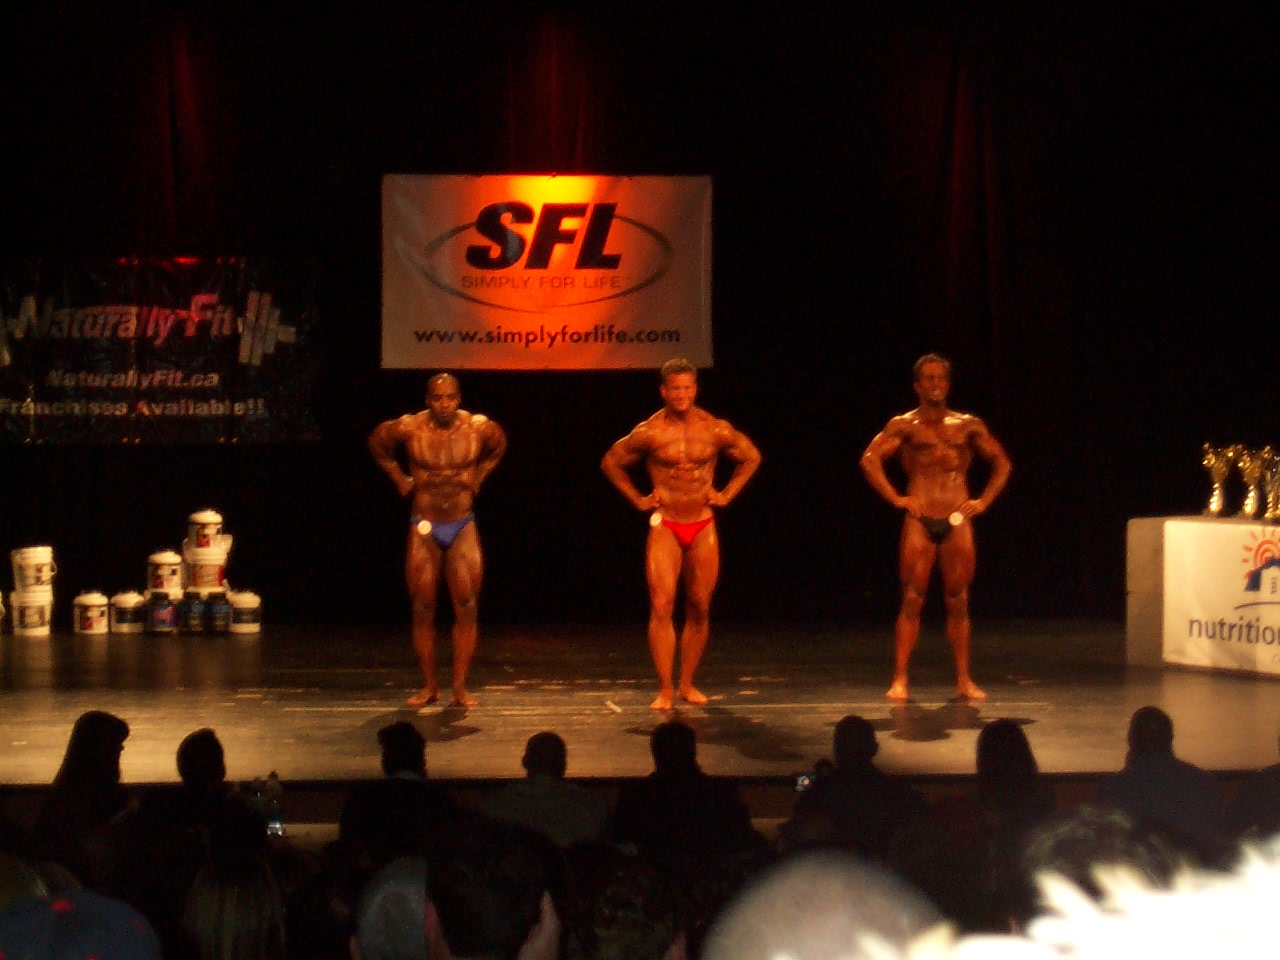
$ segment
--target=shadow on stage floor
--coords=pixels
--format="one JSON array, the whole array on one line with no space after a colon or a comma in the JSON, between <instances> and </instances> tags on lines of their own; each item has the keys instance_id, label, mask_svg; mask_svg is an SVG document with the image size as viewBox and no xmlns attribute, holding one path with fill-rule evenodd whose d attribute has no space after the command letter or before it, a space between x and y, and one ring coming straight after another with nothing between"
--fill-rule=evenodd
<instances>
[{"instance_id":1,"label":"shadow on stage floor","mask_svg":"<svg viewBox=\"0 0 1280 960\"><path fill-rule=\"evenodd\" d=\"M569 744L569 775L580 779L639 776L651 769L647 736L662 717L647 709L655 688L642 626L485 627L471 680L482 705L467 712L434 706L418 713L403 706L418 681L404 628L269 627L259 636L56 636L45 640L3 636L0 706L7 746L0 756L0 784L47 784L56 771L74 718L87 709L106 709L128 720L132 730L122 761L125 780L133 783L175 781L174 751L186 732L212 726L226 745L229 777L246 781L275 770L288 781L337 781L378 775L376 729L398 719L411 719L427 737L431 776L458 782L519 776L522 745L533 732L556 729ZM885 701L891 644L889 628L718 625L698 678L711 703L677 712L698 731L701 763L710 772L744 778L782 778L810 768L829 751L833 724L849 712L867 716L881 733L880 765L891 772L930 778L972 773L976 733L994 717L1022 720L1043 770L1058 774L1096 774L1121 767L1128 716L1143 704L1158 704L1174 717L1178 755L1214 770L1241 770L1275 762L1280 718L1280 687L1266 678L1125 667L1122 624L1039 621L975 625L975 676L991 696L985 702L951 703L953 675L945 643L934 629L923 636L913 664L913 702L896 708Z\"/></svg>"}]
</instances>

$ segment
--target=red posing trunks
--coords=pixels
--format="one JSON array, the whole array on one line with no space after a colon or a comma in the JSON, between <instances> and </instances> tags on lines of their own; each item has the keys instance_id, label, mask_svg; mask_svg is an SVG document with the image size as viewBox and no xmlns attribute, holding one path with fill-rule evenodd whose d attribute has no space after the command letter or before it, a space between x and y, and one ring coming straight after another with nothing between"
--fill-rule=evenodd
<instances>
[{"instance_id":1,"label":"red posing trunks","mask_svg":"<svg viewBox=\"0 0 1280 960\"><path fill-rule=\"evenodd\" d=\"M696 537L714 519L712 515L701 520L690 523L680 523L663 517L661 523L674 534L682 550L687 551Z\"/></svg>"}]
</instances>

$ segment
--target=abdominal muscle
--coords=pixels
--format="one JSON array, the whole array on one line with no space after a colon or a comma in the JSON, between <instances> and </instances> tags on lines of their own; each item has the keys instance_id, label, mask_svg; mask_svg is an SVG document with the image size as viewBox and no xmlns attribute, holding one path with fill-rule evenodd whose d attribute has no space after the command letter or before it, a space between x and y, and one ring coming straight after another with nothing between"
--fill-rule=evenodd
<instances>
[{"instance_id":1,"label":"abdominal muscle","mask_svg":"<svg viewBox=\"0 0 1280 960\"><path fill-rule=\"evenodd\" d=\"M684 471L672 471L666 476L654 476L655 489L659 497L659 507L664 517L676 522L686 523L695 522L712 515L707 499L711 487L710 476L700 471L691 471L683 476L677 475Z\"/></svg>"},{"instance_id":2,"label":"abdominal muscle","mask_svg":"<svg viewBox=\"0 0 1280 960\"><path fill-rule=\"evenodd\" d=\"M916 497L921 503L924 515L934 517L945 517L970 498L966 483L961 475L950 471L933 475L917 475L911 478L906 495Z\"/></svg>"},{"instance_id":3,"label":"abdominal muscle","mask_svg":"<svg viewBox=\"0 0 1280 960\"><path fill-rule=\"evenodd\" d=\"M413 494L413 508L416 515L434 522L446 522L460 519L472 511L474 497L469 486L465 486L462 477L441 477L438 473L434 476L415 471L415 486Z\"/></svg>"}]
</instances>

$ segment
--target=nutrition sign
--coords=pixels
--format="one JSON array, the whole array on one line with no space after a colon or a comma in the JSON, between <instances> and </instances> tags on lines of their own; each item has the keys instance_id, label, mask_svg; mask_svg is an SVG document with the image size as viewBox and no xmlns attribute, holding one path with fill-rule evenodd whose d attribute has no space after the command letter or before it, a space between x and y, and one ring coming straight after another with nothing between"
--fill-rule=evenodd
<instances>
[{"instance_id":1,"label":"nutrition sign","mask_svg":"<svg viewBox=\"0 0 1280 960\"><path fill-rule=\"evenodd\" d=\"M711 364L711 182L709 177L498 176L391 176L383 179L382 366L394 369L587 369L656 367L676 355L705 367Z\"/></svg>"}]
</instances>

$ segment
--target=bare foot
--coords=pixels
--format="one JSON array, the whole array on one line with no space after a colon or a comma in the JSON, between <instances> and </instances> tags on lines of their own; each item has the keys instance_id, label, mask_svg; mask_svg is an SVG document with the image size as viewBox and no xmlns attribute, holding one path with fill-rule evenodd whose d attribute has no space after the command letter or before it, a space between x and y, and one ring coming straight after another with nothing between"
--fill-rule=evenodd
<instances>
[{"instance_id":1,"label":"bare foot","mask_svg":"<svg viewBox=\"0 0 1280 960\"><path fill-rule=\"evenodd\" d=\"M674 691L667 689L659 691L657 696L650 705L650 709L656 711L663 711L672 710L674 703Z\"/></svg>"},{"instance_id":2,"label":"bare foot","mask_svg":"<svg viewBox=\"0 0 1280 960\"><path fill-rule=\"evenodd\" d=\"M695 705L704 705L708 703L708 698L693 686L689 685L680 689L679 694L680 698L686 702Z\"/></svg>"},{"instance_id":3,"label":"bare foot","mask_svg":"<svg viewBox=\"0 0 1280 960\"><path fill-rule=\"evenodd\" d=\"M406 702L407 706L414 708L419 708L437 702L439 698L438 692L435 688L424 687L420 692L410 697Z\"/></svg>"},{"instance_id":4,"label":"bare foot","mask_svg":"<svg viewBox=\"0 0 1280 960\"><path fill-rule=\"evenodd\" d=\"M907 679L903 678L895 678L890 688L886 693L886 698L892 701L904 702L909 700Z\"/></svg>"},{"instance_id":5,"label":"bare foot","mask_svg":"<svg viewBox=\"0 0 1280 960\"><path fill-rule=\"evenodd\" d=\"M988 695L982 690L970 679L958 682L956 695L958 699L985 700Z\"/></svg>"},{"instance_id":6,"label":"bare foot","mask_svg":"<svg viewBox=\"0 0 1280 960\"><path fill-rule=\"evenodd\" d=\"M455 690L450 699L449 706L453 708L472 708L479 705L479 701L465 690Z\"/></svg>"}]
</instances>

